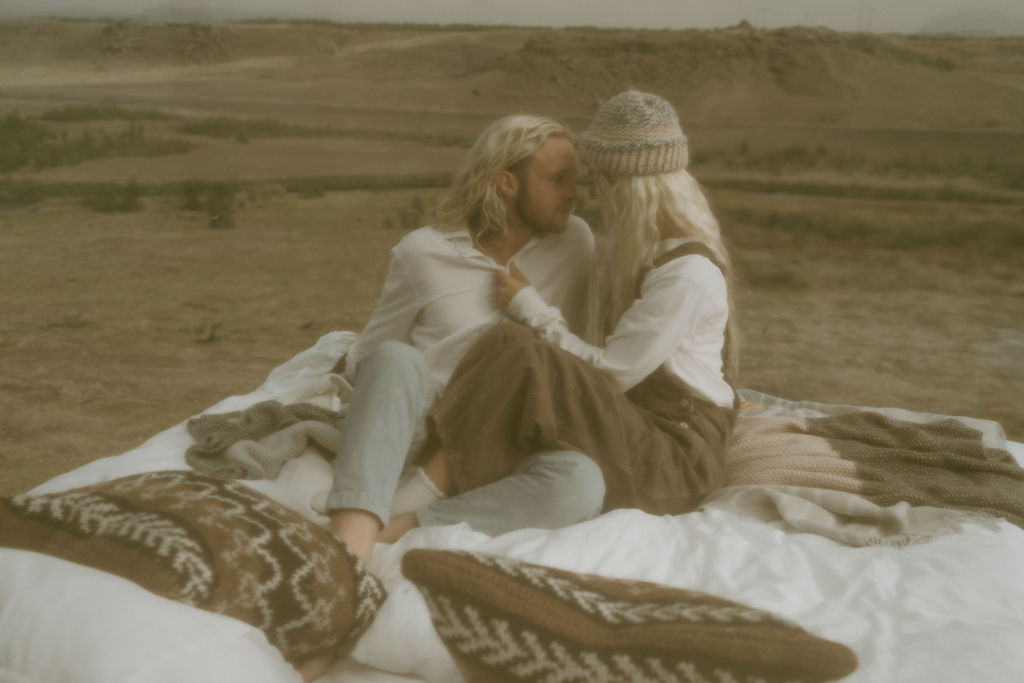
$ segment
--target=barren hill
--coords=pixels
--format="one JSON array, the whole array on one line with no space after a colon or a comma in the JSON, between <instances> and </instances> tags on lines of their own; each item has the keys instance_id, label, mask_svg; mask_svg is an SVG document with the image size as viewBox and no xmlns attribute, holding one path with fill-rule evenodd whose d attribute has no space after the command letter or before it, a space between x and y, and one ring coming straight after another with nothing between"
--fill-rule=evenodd
<instances>
[{"instance_id":1,"label":"barren hill","mask_svg":"<svg viewBox=\"0 0 1024 683\"><path fill-rule=\"evenodd\" d=\"M387 269L388 251L407 231L427 223L470 139L495 116L520 110L563 117L579 130L602 100L630 86L663 93L679 108L693 143L692 170L709 191L737 264L744 385L789 398L904 408L998 419L1016 441L1024 437L1019 397L1024 386L1024 162L1024 38L868 36L807 29L686 31L380 26L271 22L207 23L34 20L0 20L0 413L0 495L18 492L85 461L117 453L232 394L248 392L273 368L332 329L361 330L375 304ZM601 213L582 191L576 209L601 233Z\"/></svg>"},{"instance_id":2,"label":"barren hill","mask_svg":"<svg viewBox=\"0 0 1024 683\"><path fill-rule=\"evenodd\" d=\"M0 21L0 82L14 92L55 86L84 85L115 80L156 84L186 80L209 83L219 98L251 98L270 87L299 104L492 114L529 108L568 117L589 117L601 100L629 86L655 91L669 97L690 121L727 121L912 128L1021 130L1024 124L1024 38L868 36L813 29L756 30L744 25L723 30L643 31L461 27L434 28L382 27L320 23L264 23L200 24L38 20ZM233 88L219 91L213 84L229 72ZM240 74L251 80L250 92L240 87ZM111 98L127 97L129 89L122 86Z\"/></svg>"}]
</instances>

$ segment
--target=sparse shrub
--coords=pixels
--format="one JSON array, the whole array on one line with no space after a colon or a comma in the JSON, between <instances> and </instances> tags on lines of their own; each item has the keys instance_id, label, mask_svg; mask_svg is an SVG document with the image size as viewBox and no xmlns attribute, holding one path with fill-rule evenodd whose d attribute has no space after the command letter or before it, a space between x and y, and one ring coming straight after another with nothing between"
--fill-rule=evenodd
<instances>
[{"instance_id":1,"label":"sparse shrub","mask_svg":"<svg viewBox=\"0 0 1024 683\"><path fill-rule=\"evenodd\" d=\"M184 57L193 62L208 62L228 57L228 50L221 31L217 30L211 25L194 23L189 25L189 37L184 49Z\"/></svg>"},{"instance_id":2,"label":"sparse shrub","mask_svg":"<svg viewBox=\"0 0 1024 683\"><path fill-rule=\"evenodd\" d=\"M410 231L420 227L423 223L424 204L421 195L415 195L408 205L399 211L398 220L399 227L405 231Z\"/></svg>"},{"instance_id":3,"label":"sparse shrub","mask_svg":"<svg viewBox=\"0 0 1024 683\"><path fill-rule=\"evenodd\" d=\"M101 33L101 50L107 55L120 55L140 47L141 43L140 39L132 34L132 25L126 21L119 21L105 26Z\"/></svg>"},{"instance_id":4,"label":"sparse shrub","mask_svg":"<svg viewBox=\"0 0 1024 683\"><path fill-rule=\"evenodd\" d=\"M207 325L200 326L196 331L199 336L194 340L198 343L215 343L221 341L219 335L219 331L222 326L222 322L214 322Z\"/></svg>"},{"instance_id":5,"label":"sparse shrub","mask_svg":"<svg viewBox=\"0 0 1024 683\"><path fill-rule=\"evenodd\" d=\"M193 211L198 211L203 209L203 195L204 187L202 183L196 182L187 182L181 185L182 199L181 207L186 210Z\"/></svg>"},{"instance_id":6,"label":"sparse shrub","mask_svg":"<svg viewBox=\"0 0 1024 683\"><path fill-rule=\"evenodd\" d=\"M0 172L7 172L19 169L31 163L36 149L45 144L52 135L45 126L17 114L9 114L0 119Z\"/></svg>"},{"instance_id":7,"label":"sparse shrub","mask_svg":"<svg viewBox=\"0 0 1024 683\"><path fill-rule=\"evenodd\" d=\"M75 329L89 326L93 323L86 319L82 313L75 313L73 314L65 314L61 320L50 324L50 327L71 329Z\"/></svg>"},{"instance_id":8,"label":"sparse shrub","mask_svg":"<svg viewBox=\"0 0 1024 683\"><path fill-rule=\"evenodd\" d=\"M207 211L210 216L210 228L235 228L235 200L236 188L226 184L220 184L212 186L208 193L206 204Z\"/></svg>"},{"instance_id":9,"label":"sparse shrub","mask_svg":"<svg viewBox=\"0 0 1024 683\"><path fill-rule=\"evenodd\" d=\"M262 182L253 184L245 188L245 194L251 202L257 205L261 205L273 200L281 196L286 192L280 184L271 182Z\"/></svg>"},{"instance_id":10,"label":"sparse shrub","mask_svg":"<svg viewBox=\"0 0 1024 683\"><path fill-rule=\"evenodd\" d=\"M249 119L222 117L212 117L184 123L178 127L179 131L189 134L221 138L230 138L242 143L255 138L303 137L348 138L373 140L417 142L434 146L467 148L472 142L463 136L412 131L394 131L353 128L339 128L328 126L312 126L288 123L268 118L258 119Z\"/></svg>"},{"instance_id":11,"label":"sparse shrub","mask_svg":"<svg viewBox=\"0 0 1024 683\"><path fill-rule=\"evenodd\" d=\"M103 212L131 212L140 210L142 206L140 201L144 191L133 178L127 184L109 183L96 184L88 189L84 197L84 203L91 208Z\"/></svg>"},{"instance_id":12,"label":"sparse shrub","mask_svg":"<svg viewBox=\"0 0 1024 683\"><path fill-rule=\"evenodd\" d=\"M522 52L526 54L538 56L550 56L554 55L556 51L553 42L548 37L535 37L526 40L520 50Z\"/></svg>"},{"instance_id":13,"label":"sparse shrub","mask_svg":"<svg viewBox=\"0 0 1024 683\"><path fill-rule=\"evenodd\" d=\"M45 189L39 184L35 183L0 180L0 206L15 207L32 205L42 200L46 195Z\"/></svg>"},{"instance_id":14,"label":"sparse shrub","mask_svg":"<svg viewBox=\"0 0 1024 683\"><path fill-rule=\"evenodd\" d=\"M773 289L799 291L809 289L810 285L807 279L795 271L787 268L782 269L756 270L745 275L745 284L751 287Z\"/></svg>"},{"instance_id":15,"label":"sparse shrub","mask_svg":"<svg viewBox=\"0 0 1024 683\"><path fill-rule=\"evenodd\" d=\"M296 193L300 198L307 199L319 198L325 196L325 187L322 185L311 183L297 187Z\"/></svg>"},{"instance_id":16,"label":"sparse shrub","mask_svg":"<svg viewBox=\"0 0 1024 683\"><path fill-rule=\"evenodd\" d=\"M49 110L38 116L42 120L57 122L72 122L106 120L125 120L129 121L148 120L170 120L178 117L166 113L154 110L130 109L108 104L101 105L69 105L61 108Z\"/></svg>"},{"instance_id":17,"label":"sparse shrub","mask_svg":"<svg viewBox=\"0 0 1024 683\"><path fill-rule=\"evenodd\" d=\"M363 174L318 176L295 178L279 178L279 184L287 191L301 195L305 193L354 190L384 190L414 188L430 188L447 187L451 181L451 174L446 172L400 175L367 175Z\"/></svg>"},{"instance_id":18,"label":"sparse shrub","mask_svg":"<svg viewBox=\"0 0 1024 683\"><path fill-rule=\"evenodd\" d=\"M40 169L72 164L92 159L117 156L152 156L182 153L190 150L192 146L183 140L151 139L146 137L144 128L133 120L118 134L96 133L89 129L80 132L77 137L70 136L65 130L57 134L31 119L12 114L0 119L0 172L7 172L30 166Z\"/></svg>"}]
</instances>

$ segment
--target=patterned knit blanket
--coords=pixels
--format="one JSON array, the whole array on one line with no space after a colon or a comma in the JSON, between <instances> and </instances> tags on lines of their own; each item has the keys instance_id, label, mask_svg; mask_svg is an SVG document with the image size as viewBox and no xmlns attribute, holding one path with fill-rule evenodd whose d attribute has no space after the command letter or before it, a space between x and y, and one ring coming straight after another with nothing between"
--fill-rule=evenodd
<instances>
[{"instance_id":1,"label":"patterned knit blanket","mask_svg":"<svg viewBox=\"0 0 1024 683\"><path fill-rule=\"evenodd\" d=\"M1007 451L986 445L980 432L953 418L917 423L897 419L879 412L865 410L817 417L770 416L740 416L729 449L726 488L707 499L760 510L762 517L768 508L791 525L855 544L915 542L957 529L959 521L1003 518L1024 529L1024 471Z\"/></svg>"}]
</instances>

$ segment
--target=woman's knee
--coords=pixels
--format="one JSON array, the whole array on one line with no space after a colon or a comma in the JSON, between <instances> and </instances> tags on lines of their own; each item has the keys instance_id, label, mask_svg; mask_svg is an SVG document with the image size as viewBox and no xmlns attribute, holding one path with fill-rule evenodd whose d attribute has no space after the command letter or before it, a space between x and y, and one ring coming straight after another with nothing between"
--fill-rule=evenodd
<instances>
[{"instance_id":1,"label":"woman's knee","mask_svg":"<svg viewBox=\"0 0 1024 683\"><path fill-rule=\"evenodd\" d=\"M593 459L581 453L573 451L555 451L539 454L530 469L551 480L554 489L547 500L558 527L590 519L598 515L603 509L606 487L602 470Z\"/></svg>"}]
</instances>

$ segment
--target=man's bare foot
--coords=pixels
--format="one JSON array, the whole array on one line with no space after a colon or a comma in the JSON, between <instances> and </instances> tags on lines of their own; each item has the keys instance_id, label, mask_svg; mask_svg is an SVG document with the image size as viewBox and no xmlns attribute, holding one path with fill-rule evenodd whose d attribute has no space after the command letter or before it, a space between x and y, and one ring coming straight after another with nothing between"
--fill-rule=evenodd
<instances>
[{"instance_id":1,"label":"man's bare foot","mask_svg":"<svg viewBox=\"0 0 1024 683\"><path fill-rule=\"evenodd\" d=\"M380 532L377 537L377 541L385 543L394 543L409 531L419 526L416 516L412 513L408 513L391 517L390 521Z\"/></svg>"},{"instance_id":2,"label":"man's bare foot","mask_svg":"<svg viewBox=\"0 0 1024 683\"><path fill-rule=\"evenodd\" d=\"M293 665L300 674L305 682L309 683L324 675L331 667L335 659L333 655L321 655L321 656L310 658Z\"/></svg>"},{"instance_id":3,"label":"man's bare foot","mask_svg":"<svg viewBox=\"0 0 1024 683\"><path fill-rule=\"evenodd\" d=\"M364 562L369 563L378 534L381 528L379 519L373 514L363 510L355 509L341 509L332 513L330 519L330 528L334 535L346 545Z\"/></svg>"}]
</instances>

